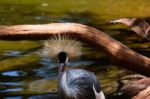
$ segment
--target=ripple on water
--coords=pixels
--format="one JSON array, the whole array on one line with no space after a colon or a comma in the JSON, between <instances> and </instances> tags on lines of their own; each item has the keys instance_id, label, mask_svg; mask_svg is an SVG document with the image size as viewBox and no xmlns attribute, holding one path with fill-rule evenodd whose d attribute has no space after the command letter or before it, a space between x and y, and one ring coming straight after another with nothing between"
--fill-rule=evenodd
<instances>
[{"instance_id":1,"label":"ripple on water","mask_svg":"<svg viewBox=\"0 0 150 99\"><path fill-rule=\"evenodd\" d=\"M2 99L23 99L23 97L21 96L18 96L14 97L5 97Z\"/></svg>"},{"instance_id":2,"label":"ripple on water","mask_svg":"<svg viewBox=\"0 0 150 99\"><path fill-rule=\"evenodd\" d=\"M5 51L4 55L7 56L21 56L21 53L23 52L19 51Z\"/></svg>"},{"instance_id":3,"label":"ripple on water","mask_svg":"<svg viewBox=\"0 0 150 99\"><path fill-rule=\"evenodd\" d=\"M8 71L6 72L2 72L1 75L6 76L25 76L26 73L22 71Z\"/></svg>"}]
</instances>

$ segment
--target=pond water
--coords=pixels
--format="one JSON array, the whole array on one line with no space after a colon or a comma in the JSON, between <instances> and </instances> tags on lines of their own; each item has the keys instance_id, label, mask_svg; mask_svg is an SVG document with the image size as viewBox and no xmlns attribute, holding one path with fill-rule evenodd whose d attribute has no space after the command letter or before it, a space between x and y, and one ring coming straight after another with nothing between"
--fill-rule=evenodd
<instances>
[{"instance_id":1,"label":"pond water","mask_svg":"<svg viewBox=\"0 0 150 99\"><path fill-rule=\"evenodd\" d=\"M22 40L18 41L6 40L0 40L0 99L57 99L57 77L58 65L56 61L42 56L43 44L44 40ZM110 17L108 11L103 11L103 16L99 11L97 6L93 5L97 3L95 1L93 4L92 0L87 1L85 0L80 0L79 2L71 3L75 1L69 0L37 0L33 1L29 0L0 0L0 21L2 25L25 24L29 24L59 22L76 22L86 24L95 27L104 31L113 37L119 40L134 50L144 55L149 57L150 47L149 49L150 43L141 39L128 30L123 26L113 26L106 24L108 19L114 18L118 15ZM110 62L108 58L105 54L101 49L87 43L83 43L82 54L81 58L73 61L69 61L69 68L82 68L94 72L98 79L100 80L102 88L106 96L116 91L118 87L118 80L123 77L134 73L119 67L113 66ZM104 3L99 5L106 7L109 6ZM105 0L110 4L111 4L111 0Z\"/></svg>"}]
</instances>

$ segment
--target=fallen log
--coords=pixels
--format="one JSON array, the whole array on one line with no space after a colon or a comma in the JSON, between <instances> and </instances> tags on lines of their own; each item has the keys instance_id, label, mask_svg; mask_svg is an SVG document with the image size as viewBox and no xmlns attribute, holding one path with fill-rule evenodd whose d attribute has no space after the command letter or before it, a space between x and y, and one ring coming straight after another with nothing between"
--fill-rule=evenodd
<instances>
[{"instance_id":1,"label":"fallen log","mask_svg":"<svg viewBox=\"0 0 150 99\"><path fill-rule=\"evenodd\" d=\"M54 23L50 24L34 25L24 25L6 26L0 26L0 38L6 39L12 37L31 37L33 38L44 37L55 34L66 34L73 35L77 36L80 40L85 40L92 43L96 44L98 47L103 48L106 52L108 56L111 60L113 64L126 68L133 71L150 77L150 58L146 57L135 52L124 45L120 42L114 39L103 32L92 27L80 24L74 23Z\"/></svg>"},{"instance_id":2,"label":"fallen log","mask_svg":"<svg viewBox=\"0 0 150 99\"><path fill-rule=\"evenodd\" d=\"M150 27L149 23L142 19L138 18L120 18L122 19L113 20L109 22L114 24L118 23L121 23L126 25L130 27L136 34L145 39L150 40Z\"/></svg>"},{"instance_id":3,"label":"fallen log","mask_svg":"<svg viewBox=\"0 0 150 99\"><path fill-rule=\"evenodd\" d=\"M131 78L127 80L125 78L124 81L123 86L121 88L121 92L127 96L132 97L137 96L135 97L140 97L136 95L140 94L139 93L145 90L147 90L147 89L150 85L150 78L148 77L144 77L140 79ZM145 94L146 97L147 95L146 94L148 93L146 93L143 94L144 97L144 94ZM139 98L141 99L146 99L144 98ZM134 98L137 99L138 99L138 98Z\"/></svg>"},{"instance_id":4,"label":"fallen log","mask_svg":"<svg viewBox=\"0 0 150 99\"><path fill-rule=\"evenodd\" d=\"M140 92L140 93L132 98L133 99L150 99L150 86L148 87L144 90Z\"/></svg>"},{"instance_id":5,"label":"fallen log","mask_svg":"<svg viewBox=\"0 0 150 99\"><path fill-rule=\"evenodd\" d=\"M123 78L122 78L118 80L118 90L117 88L116 92L114 92L109 95L108 94L108 99L150 99L150 78L148 77L147 77L137 74L133 75L124 76Z\"/></svg>"}]
</instances>

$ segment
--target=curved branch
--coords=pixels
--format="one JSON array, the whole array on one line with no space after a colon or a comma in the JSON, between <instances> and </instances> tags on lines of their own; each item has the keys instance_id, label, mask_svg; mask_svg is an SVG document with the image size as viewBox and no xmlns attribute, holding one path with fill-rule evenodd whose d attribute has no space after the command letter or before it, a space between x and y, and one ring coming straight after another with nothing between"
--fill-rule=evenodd
<instances>
[{"instance_id":1,"label":"curved branch","mask_svg":"<svg viewBox=\"0 0 150 99\"><path fill-rule=\"evenodd\" d=\"M150 40L150 24L144 20L143 19L135 18L120 18L122 19L113 20L109 22L114 24L118 23L120 23L124 24L128 26L138 35L145 39Z\"/></svg>"},{"instance_id":2,"label":"curved branch","mask_svg":"<svg viewBox=\"0 0 150 99\"><path fill-rule=\"evenodd\" d=\"M14 37L18 37L18 38L22 36L31 37L35 38L36 37L46 36L54 34L66 34L75 35L80 39L82 40L83 39L92 43L93 43L102 48L106 51L112 62L116 65L124 67L138 73L148 76L150 76L150 58L146 57L135 52L124 45L118 41L109 36L103 32L91 27L85 25L74 23L51 23L53 24L34 25L24 25L6 26L1 26L0 29L0 36L1 38Z\"/></svg>"},{"instance_id":3,"label":"curved branch","mask_svg":"<svg viewBox=\"0 0 150 99\"><path fill-rule=\"evenodd\" d=\"M133 99L150 99L150 86L148 87L144 90L140 92L140 93L132 98Z\"/></svg>"}]
</instances>

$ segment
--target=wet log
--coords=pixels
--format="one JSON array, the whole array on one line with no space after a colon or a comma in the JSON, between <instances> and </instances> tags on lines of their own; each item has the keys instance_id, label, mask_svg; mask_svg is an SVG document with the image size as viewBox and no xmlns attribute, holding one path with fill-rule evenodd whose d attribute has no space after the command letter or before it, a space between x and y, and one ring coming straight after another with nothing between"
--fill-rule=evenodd
<instances>
[{"instance_id":1,"label":"wet log","mask_svg":"<svg viewBox=\"0 0 150 99\"><path fill-rule=\"evenodd\" d=\"M146 91L144 90L149 90L149 95L150 95L150 91L148 87L150 87L150 78L146 77L142 77L142 75L140 79L138 77L137 80L135 75L135 78L123 79L122 82L124 82L122 88L121 86L121 90L120 91L125 95L129 97L135 97L132 99L146 99L144 98L138 98L141 97L141 95L146 97L148 94L147 93L143 93ZM139 93L141 93L142 91L142 94ZM137 98L135 98L136 96Z\"/></svg>"},{"instance_id":2,"label":"wet log","mask_svg":"<svg viewBox=\"0 0 150 99\"><path fill-rule=\"evenodd\" d=\"M110 23L116 24L117 23L121 23L126 25L130 27L136 34L145 39L150 40L150 27L149 23L142 19L138 18L120 18L122 19L118 19L110 21Z\"/></svg>"},{"instance_id":3,"label":"wet log","mask_svg":"<svg viewBox=\"0 0 150 99\"><path fill-rule=\"evenodd\" d=\"M107 34L101 31L86 25L79 24L75 23L53 23L51 24L33 25L23 25L5 26L0 26L0 38L6 39L11 37L13 38L18 37L16 38L25 37L36 38L45 37L49 37L49 35L58 34L66 34L73 35L77 37L81 40L85 40L89 42L93 43L99 47L104 49L104 50L110 58L113 64L120 66L141 74L148 76L150 76L150 58L144 56L139 54L132 50L127 47L120 42L107 35Z\"/></svg>"},{"instance_id":4,"label":"wet log","mask_svg":"<svg viewBox=\"0 0 150 99\"><path fill-rule=\"evenodd\" d=\"M132 98L133 99L150 99L150 86L148 87L144 90L140 92L140 93Z\"/></svg>"},{"instance_id":5,"label":"wet log","mask_svg":"<svg viewBox=\"0 0 150 99\"><path fill-rule=\"evenodd\" d=\"M112 95L115 96L114 99L116 98L119 99L123 99L121 98L126 99L150 99L150 78L148 77L147 77L137 74L133 75L129 75L124 77L119 80L118 85L119 83L118 90L116 91L117 93L116 95L116 93Z\"/></svg>"}]
</instances>

